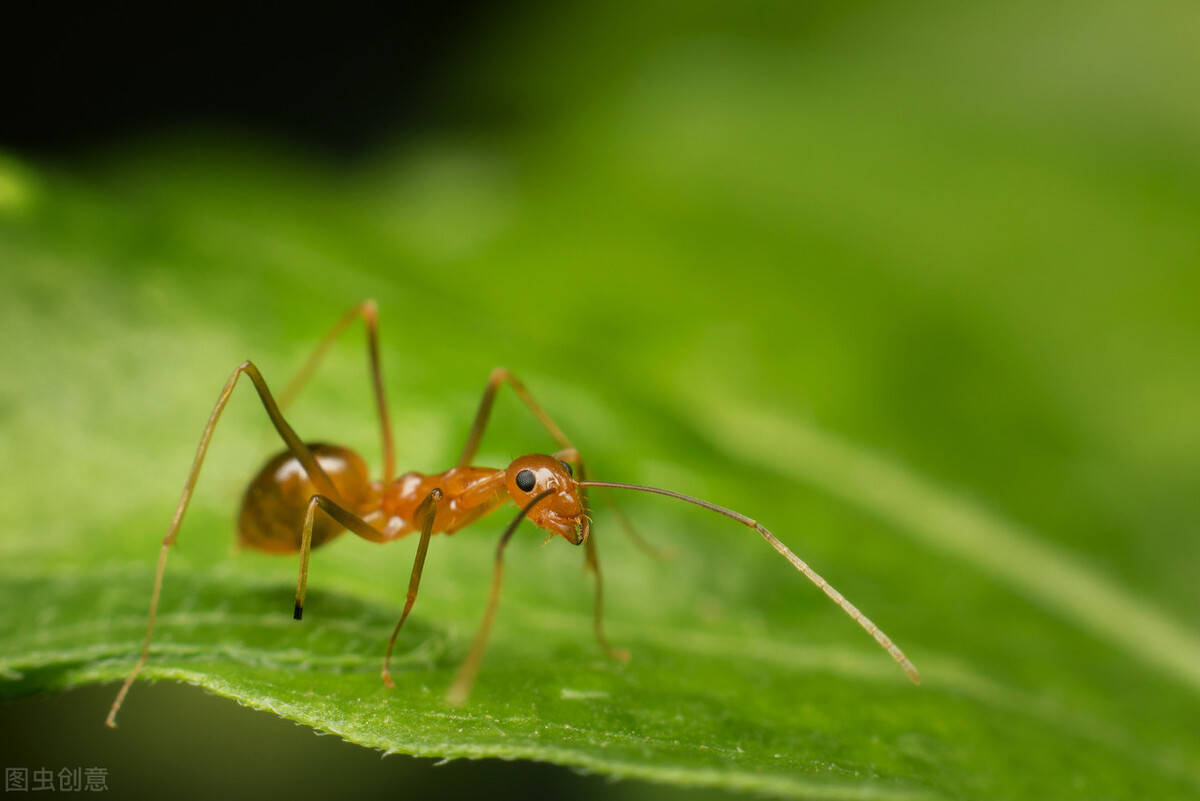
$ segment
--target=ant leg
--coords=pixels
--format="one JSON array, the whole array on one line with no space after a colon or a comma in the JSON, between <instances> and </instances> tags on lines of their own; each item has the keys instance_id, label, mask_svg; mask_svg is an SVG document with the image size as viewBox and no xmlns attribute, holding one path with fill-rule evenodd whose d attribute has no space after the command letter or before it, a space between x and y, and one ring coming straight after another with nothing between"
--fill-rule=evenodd
<instances>
[{"instance_id":1,"label":"ant leg","mask_svg":"<svg viewBox=\"0 0 1200 801\"><path fill-rule=\"evenodd\" d=\"M601 647L609 657L627 663L631 657L627 650L613 648L608 641L603 629L603 580L598 561L598 552L590 531L591 526L590 511L587 505L586 487L580 487L580 496L584 506L584 523L585 569L592 573L595 581L594 598L594 629L596 638ZM606 497L623 523L623 528L632 539L657 557L660 553L643 539L632 526L619 507ZM557 452L554 456L560 460L577 463L575 468L581 482L587 481L586 467L574 448Z\"/></svg>"},{"instance_id":2,"label":"ant leg","mask_svg":"<svg viewBox=\"0 0 1200 801\"><path fill-rule=\"evenodd\" d=\"M672 559L678 554L674 548L661 548L652 544L641 535L618 503L612 498L610 492L602 491L600 495L613 512L622 530L639 549L652 558L660 560Z\"/></svg>"},{"instance_id":3,"label":"ant leg","mask_svg":"<svg viewBox=\"0 0 1200 801\"><path fill-rule=\"evenodd\" d=\"M305 518L300 555L300 564L294 609L294 619L302 620L308 573L308 568L313 526L317 509L322 510L341 525L366 539L377 542L386 542L389 538L365 521L324 496L315 495L310 499ZM394 686L389 675L390 660L396 638L415 602L436 515L436 505L443 497L442 491L435 487L416 509L414 518L421 520L422 530L413 567L407 599L403 612L389 640L382 673L383 681L390 687Z\"/></svg>"},{"instance_id":4,"label":"ant leg","mask_svg":"<svg viewBox=\"0 0 1200 801\"><path fill-rule=\"evenodd\" d=\"M574 463L582 480L586 472L582 458L577 450L558 426L535 400L521 381L505 368L499 367L493 370L490 376L465 445L457 464L463 466L467 465L476 455L489 419L495 396L501 384L507 381L522 401L559 445L562 450L554 456L559 459ZM615 500L605 493L605 500L615 511L622 528L639 548L657 558L666 558L670 553L653 547L637 531ZM590 529L590 517L584 523ZM583 497L586 504L586 493Z\"/></svg>"},{"instance_id":5,"label":"ant leg","mask_svg":"<svg viewBox=\"0 0 1200 801\"><path fill-rule=\"evenodd\" d=\"M614 512L623 531L641 551L656 559L668 559L676 555L673 549L660 549L650 543L641 535L620 506L606 490L601 495ZM568 448L555 453L554 458L570 463L574 463L580 481L587 481L586 468L576 448ZM582 487L580 492L585 508L585 532L591 531L590 509L587 504L587 487Z\"/></svg>"},{"instance_id":6,"label":"ant leg","mask_svg":"<svg viewBox=\"0 0 1200 801\"><path fill-rule=\"evenodd\" d=\"M395 464L393 437L382 375L378 344L377 306L374 300L367 300L346 311L322 339L308 359L280 394L279 403L280 408L286 408L295 398L314 372L332 343L356 317L362 317L366 327L368 350L373 389L380 424L384 465L384 485L389 484L394 476Z\"/></svg>"},{"instance_id":7,"label":"ant leg","mask_svg":"<svg viewBox=\"0 0 1200 801\"><path fill-rule=\"evenodd\" d=\"M521 521L536 504L553 493L554 489L547 489L531 499L503 532L496 548L492 583L484 618L468 653L464 659L446 696L448 703L459 706L464 703L469 695L480 666L497 608L502 584L503 572L503 551Z\"/></svg>"},{"instance_id":8,"label":"ant leg","mask_svg":"<svg viewBox=\"0 0 1200 801\"><path fill-rule=\"evenodd\" d=\"M598 642L609 658L627 663L630 659L630 654L627 650L613 648L609 643L605 635L602 622L603 610L603 591L602 576L598 562L598 556L594 538L590 537L585 540L585 566L593 573L595 581L594 608L594 632Z\"/></svg>"},{"instance_id":9,"label":"ant leg","mask_svg":"<svg viewBox=\"0 0 1200 801\"><path fill-rule=\"evenodd\" d=\"M579 452L562 431L531 395L521 381L505 368L499 367L492 371L458 464L463 466L469 463L476 455L489 419L495 396L501 384L507 381L522 401L559 445L561 449L554 457L573 464L579 481L585 481L587 477L586 466ZM595 602L595 625L597 638L605 652L614 658L628 660L628 654L609 645L603 633L602 622L603 593L601 575L595 553L595 546L591 543L586 554L586 566L596 577ZM580 488L580 497L583 504L583 541L590 544L591 517L586 488ZM605 498L618 512L624 530L638 543L650 547L629 522L611 498Z\"/></svg>"},{"instance_id":10,"label":"ant leg","mask_svg":"<svg viewBox=\"0 0 1200 801\"><path fill-rule=\"evenodd\" d=\"M582 457L563 432L531 395L522 382L506 368L498 367L491 372L466 443L458 461L458 466L466 466L476 455L489 419L495 396L501 384L507 381L525 405L538 419L562 449L555 457L575 464L581 476L585 473ZM622 528L638 547L656 557L665 558L669 553L655 549L639 534L615 501L606 494L604 498L617 514ZM590 529L590 518L584 522Z\"/></svg>"},{"instance_id":11,"label":"ant leg","mask_svg":"<svg viewBox=\"0 0 1200 801\"><path fill-rule=\"evenodd\" d=\"M390 674L390 663L396 639L415 602L437 510L437 504L443 497L442 491L436 488L418 505L413 517L421 521L421 537L418 544L410 579L410 583L405 606L388 642L381 678L389 688L394 687Z\"/></svg>"},{"instance_id":12,"label":"ant leg","mask_svg":"<svg viewBox=\"0 0 1200 801\"><path fill-rule=\"evenodd\" d=\"M282 415L259 370L252 362L246 361L236 367L222 390L205 427L183 490L160 550L151 598L145 637L139 658L117 694L105 723L112 728L116 727L115 717L135 679L146 662L154 628L168 551L176 540L183 517L191 498L215 427L241 375L247 375L257 391L269 417L290 451L300 462L315 485L324 493L341 502L340 495L328 476Z\"/></svg>"},{"instance_id":13,"label":"ant leg","mask_svg":"<svg viewBox=\"0 0 1200 801\"><path fill-rule=\"evenodd\" d=\"M312 531L315 520L315 515L318 508L322 510L340 525L367 540L378 543L388 542L393 539L355 514L349 511L328 497L318 494L311 497L307 507L302 533L299 574L294 607L294 620L302 619L307 582L309 558L311 550Z\"/></svg>"},{"instance_id":14,"label":"ant leg","mask_svg":"<svg viewBox=\"0 0 1200 801\"><path fill-rule=\"evenodd\" d=\"M610 658L625 662L629 662L630 656L628 651L613 648L608 641L603 629L603 582L598 560L598 554L594 539L590 534L591 522L587 502L586 487L579 487L580 497L584 507L583 511L584 519L583 540L585 547L585 569L593 574L595 582L594 599L594 629L596 638L601 647ZM555 453L554 457L567 462L573 462L580 481L587 481L586 467L575 448L571 448ZM630 532L637 541L641 539L631 527Z\"/></svg>"},{"instance_id":15,"label":"ant leg","mask_svg":"<svg viewBox=\"0 0 1200 801\"><path fill-rule=\"evenodd\" d=\"M494 369L490 375L466 443L456 466L467 466L476 455L489 419L495 396L501 384L507 381L525 405L537 418L558 444L560 448L573 449L572 445L567 437L557 425L534 399L521 381L505 368L499 367Z\"/></svg>"}]
</instances>

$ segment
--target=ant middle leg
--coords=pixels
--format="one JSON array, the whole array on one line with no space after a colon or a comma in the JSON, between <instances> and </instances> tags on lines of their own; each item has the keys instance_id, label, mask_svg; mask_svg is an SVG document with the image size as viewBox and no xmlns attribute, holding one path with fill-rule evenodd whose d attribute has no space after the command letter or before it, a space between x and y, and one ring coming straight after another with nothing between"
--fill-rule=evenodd
<instances>
[{"instance_id":1,"label":"ant middle leg","mask_svg":"<svg viewBox=\"0 0 1200 801\"><path fill-rule=\"evenodd\" d=\"M334 340L357 318L362 317L366 328L368 352L373 390L380 425L384 468L384 486L391 482L395 472L394 442L382 374L378 342L378 313L375 301L368 299L346 311L320 341L313 352L280 394L279 401L280 408L286 408L295 398L319 365Z\"/></svg>"},{"instance_id":2,"label":"ant middle leg","mask_svg":"<svg viewBox=\"0 0 1200 801\"><path fill-rule=\"evenodd\" d=\"M324 511L327 515L344 528L367 540L378 543L388 542L392 539L389 535L377 529L369 523L337 502L326 496L318 494L311 497L307 506L301 537L299 571L293 616L295 620L302 620L307 583L309 559L311 551L315 516L318 509Z\"/></svg>"},{"instance_id":3,"label":"ant middle leg","mask_svg":"<svg viewBox=\"0 0 1200 801\"><path fill-rule=\"evenodd\" d=\"M139 658L119 690L106 719L106 726L116 728L116 716L134 681L146 662L154 628L169 548L175 543L185 513L190 501L215 428L240 377L244 374L250 378L275 428L291 453L302 465L317 489L341 502L340 494L328 476L283 416L258 368L249 360L236 367L224 386L206 424L178 503L162 543L156 569L147 621L146 632Z\"/></svg>"},{"instance_id":4,"label":"ant middle leg","mask_svg":"<svg viewBox=\"0 0 1200 801\"><path fill-rule=\"evenodd\" d=\"M437 511L437 504L442 500L443 492L435 487L417 508L413 517L421 523L421 534L414 560L405 606L388 642L381 677L387 687L394 687L390 674L390 664L395 642L400 631L415 602Z\"/></svg>"},{"instance_id":5,"label":"ant middle leg","mask_svg":"<svg viewBox=\"0 0 1200 801\"><path fill-rule=\"evenodd\" d=\"M364 539L379 543L387 542L392 538L375 528L363 519L323 495L313 495L307 507L301 542L299 571L294 610L294 619L302 620L307 585L309 558L311 551L312 535L316 512L320 509L341 525ZM443 496L442 490L435 487L414 512L414 519L420 521L421 533L412 571L407 599L401 616L389 640L381 676L387 686L394 686L389 675L390 661L396 638L415 602L436 516L437 506Z\"/></svg>"}]
</instances>

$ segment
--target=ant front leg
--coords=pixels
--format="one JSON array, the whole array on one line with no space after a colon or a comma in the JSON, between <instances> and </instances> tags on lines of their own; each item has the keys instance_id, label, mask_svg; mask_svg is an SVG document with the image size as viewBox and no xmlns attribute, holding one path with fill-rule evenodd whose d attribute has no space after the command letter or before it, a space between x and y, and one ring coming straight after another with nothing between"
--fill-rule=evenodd
<instances>
[{"instance_id":1,"label":"ant front leg","mask_svg":"<svg viewBox=\"0 0 1200 801\"><path fill-rule=\"evenodd\" d=\"M324 493L340 502L341 497L333 483L314 457L284 418L262 375L252 362L246 361L236 367L223 388L206 424L182 493L160 549L152 592L145 636L139 658L117 694L106 720L106 725L116 728L116 715L137 676L146 662L154 628L169 547L175 543L182 520L191 499L212 435L238 381L243 374L249 377L259 396L271 421L290 452L301 464L314 484Z\"/></svg>"},{"instance_id":2,"label":"ant front leg","mask_svg":"<svg viewBox=\"0 0 1200 801\"><path fill-rule=\"evenodd\" d=\"M479 669L498 607L503 577L503 552L519 524L528 514L535 505L554 493L554 489L550 488L540 493L527 503L502 534L496 549L492 583L484 618L468 653L461 664L454 681L448 691L446 698L449 703L456 706L464 704L469 696Z\"/></svg>"},{"instance_id":3,"label":"ant front leg","mask_svg":"<svg viewBox=\"0 0 1200 801\"><path fill-rule=\"evenodd\" d=\"M594 632L598 643L609 658L628 663L631 654L626 650L613 648L605 635L603 625L603 579L598 560L598 552L594 537L589 535L591 522L587 505L586 488L580 487L580 496L584 503L584 524L585 568L593 574L595 583L594 590ZM587 481L586 467L575 448L558 451L554 456L562 461L575 464L575 468L579 481Z\"/></svg>"},{"instance_id":4,"label":"ant front leg","mask_svg":"<svg viewBox=\"0 0 1200 801\"><path fill-rule=\"evenodd\" d=\"M585 565L593 574L595 580L594 601L594 633L599 644L609 658L623 662L629 662L631 656L628 650L613 648L608 641L603 628L603 585L594 538L589 537L585 542Z\"/></svg>"}]
</instances>

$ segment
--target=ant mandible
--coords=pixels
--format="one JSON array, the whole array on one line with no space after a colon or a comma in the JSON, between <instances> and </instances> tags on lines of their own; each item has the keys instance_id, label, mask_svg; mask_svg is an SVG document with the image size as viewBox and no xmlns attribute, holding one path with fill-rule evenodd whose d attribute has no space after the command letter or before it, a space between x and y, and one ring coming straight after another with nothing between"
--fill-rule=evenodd
<instances>
[{"instance_id":1,"label":"ant mandible","mask_svg":"<svg viewBox=\"0 0 1200 801\"><path fill-rule=\"evenodd\" d=\"M624 661L630 655L609 645L602 625L602 580L588 512L586 488L624 489L664 495L708 509L756 530L770 545L835 602L890 654L914 683L919 683L918 671L887 635L760 523L732 510L670 490L630 484L587 480L585 464L576 448L515 376L501 367L492 371L457 466L442 473L426 475L412 472L396 477L394 448L380 365L376 303L370 299L349 310L326 335L277 402L257 367L249 360L237 366L223 388L209 418L159 553L142 652L113 702L105 723L114 728L117 712L148 657L169 549L174 544L216 425L241 375L249 377L286 449L265 464L246 489L238 519L239 544L273 553L299 554L300 560L293 618L302 619L310 552L347 530L380 545L420 531L406 602L388 643L381 677L388 687L394 686L388 671L396 638L414 605L431 536L439 531L450 535L513 500L521 510L503 532L496 548L491 588L483 620L446 696L453 705L465 703L479 668L497 608L503 578L503 551L522 519L585 549L586 567L594 574L594 634L608 657ZM365 461L356 452L340 446L302 441L280 412L309 378L333 340L358 317L365 322L374 396L380 422L384 467L382 481L370 481ZM469 465L477 453L499 387L506 381L561 448L554 455L522 455L503 470Z\"/></svg>"}]
</instances>

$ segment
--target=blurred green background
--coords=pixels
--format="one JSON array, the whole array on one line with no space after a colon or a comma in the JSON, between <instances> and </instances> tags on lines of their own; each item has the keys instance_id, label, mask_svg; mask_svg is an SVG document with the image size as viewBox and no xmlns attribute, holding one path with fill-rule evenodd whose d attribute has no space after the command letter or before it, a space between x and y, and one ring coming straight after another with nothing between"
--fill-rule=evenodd
<instances>
[{"instance_id":1,"label":"blurred green background","mask_svg":"<svg viewBox=\"0 0 1200 801\"><path fill-rule=\"evenodd\" d=\"M138 633L76 630L70 641L114 638L90 660L36 662L39 628L88 619L68 587L126 582L120 610L140 615L155 549L220 381L246 356L278 387L342 310L368 296L377 299L401 468L434 471L452 464L489 370L500 363L519 373L606 479L654 483L732 506L765 522L933 671L922 689L858 684L852 670L776 675L809 716L763 728L806 738L795 768L766 773L832 782L831 796L1186 798L1200 793L1200 581L1200 19L1192 3L928 4L598 4L513 6L440 67L431 91L454 113L403 126L353 158L329 155L283 136L214 123L138 132L62 157L13 150L0 160L0 309L6 352L0 363L0 547L8 698L122 673ZM178 797L322 791L321 777L341 776L347 792L434 795L480 786L586 797L663 797L661 785L579 778L561 767L387 759L183 688L136 686L119 734L100 730L111 687L9 701L1 708L7 765L110 764L115 792L162 787L162 764L190 765ZM650 539L681 549L676 561L652 564L615 533L603 540L614 630L633 638L640 622L680 632L716 630L777 647L829 643L890 667L850 623L748 533L667 502L634 498L627 505ZM220 429L171 567L235 593L246 576L285 589L295 565L231 552L233 514L242 485L276 444L250 393L240 389ZM529 531L517 547L483 683L519 658L520 609L544 608L577 616L563 670L591 663L588 584L566 546L539 551ZM359 332L347 335L289 417L302 436L351 444L377 468L379 456ZM497 520L447 542L435 539L417 616L464 639L475 623ZM393 603L404 594L411 545L380 553L348 537L313 559L315 600L326 586ZM479 461L496 464L552 445L506 394ZM749 667L712 691L756 714L756 672ZM1005 704L961 697L967 674Z\"/></svg>"}]
</instances>

